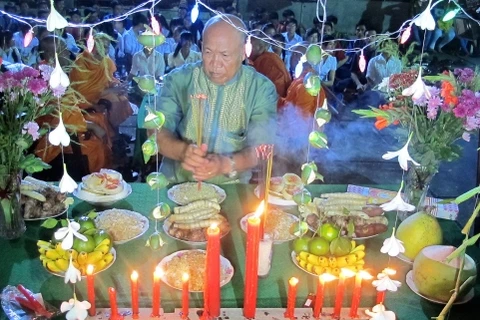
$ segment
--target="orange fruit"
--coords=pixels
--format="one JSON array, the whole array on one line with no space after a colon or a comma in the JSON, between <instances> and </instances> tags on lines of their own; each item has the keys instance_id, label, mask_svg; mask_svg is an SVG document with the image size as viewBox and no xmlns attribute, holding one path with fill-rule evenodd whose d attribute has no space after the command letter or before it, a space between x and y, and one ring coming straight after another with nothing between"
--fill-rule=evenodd
<instances>
[{"instance_id":1,"label":"orange fruit","mask_svg":"<svg viewBox=\"0 0 480 320\"><path fill-rule=\"evenodd\" d=\"M319 256L327 256L330 251L330 243L326 239L319 237L315 237L309 241L308 250L310 253Z\"/></svg>"},{"instance_id":2,"label":"orange fruit","mask_svg":"<svg viewBox=\"0 0 480 320\"><path fill-rule=\"evenodd\" d=\"M75 237L73 245L73 249L77 251L77 252L81 252L83 251L87 253L93 252L96 246L94 238L91 236L85 235L88 241L84 241L80 239Z\"/></svg>"},{"instance_id":3,"label":"orange fruit","mask_svg":"<svg viewBox=\"0 0 480 320\"><path fill-rule=\"evenodd\" d=\"M340 230L337 227L330 223L325 223L321 225L318 231L319 236L329 241L331 241L338 237L339 235Z\"/></svg>"}]
</instances>

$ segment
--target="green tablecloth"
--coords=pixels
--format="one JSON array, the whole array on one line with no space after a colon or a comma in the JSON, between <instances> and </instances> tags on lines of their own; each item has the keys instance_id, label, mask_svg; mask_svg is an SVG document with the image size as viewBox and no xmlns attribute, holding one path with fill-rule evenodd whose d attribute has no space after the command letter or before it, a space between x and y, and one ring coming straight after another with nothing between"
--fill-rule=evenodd
<instances>
[{"instance_id":1,"label":"green tablecloth","mask_svg":"<svg viewBox=\"0 0 480 320\"><path fill-rule=\"evenodd\" d=\"M130 295L129 276L132 270L137 270L140 275L140 307L151 307L152 285L152 274L155 267L163 257L175 251L188 248L188 244L163 236L168 243L158 251L153 251L144 245L148 237L153 232L154 224L151 220L149 231L142 237L125 244L116 246L117 259L113 266L96 276L96 287L97 307L108 307L108 298L107 287L112 286L116 288L119 306L129 307ZM57 306L62 302L72 297L72 285L65 285L62 278L51 275L42 267L36 247L36 241L41 238L49 237L48 231L40 227L40 222L27 222L27 231L23 237L14 241L0 240L0 256L2 260L0 271L0 287L22 283L35 292L41 292L46 300ZM222 239L222 254L231 261L235 271L232 281L221 289L222 307L242 307L243 301L245 241L245 233L239 228L239 220L245 214L253 211L259 203L253 193L253 186L239 185L230 185L224 187L228 197L222 205L223 212L228 218L232 227L231 232ZM302 306L308 293L315 293L315 278L296 267L290 259L290 243L279 244L274 246L271 272L268 277L259 280L258 307L267 307L278 308L286 306L286 288L288 279L293 276L300 279L296 306ZM411 291L405 283L405 275L410 266L392 257L389 265L398 271L397 279L402 281L402 286L397 293L388 293L386 299L387 308L393 310L399 319L422 320L438 315L442 306L424 300ZM156 192L150 190L146 184L133 184L133 193L126 199L116 204L115 207L137 211L147 216L157 202ZM391 232L387 232L381 236L363 241L367 248L366 266L373 276L387 266L389 257L379 252L382 242ZM473 319L474 306L480 303L480 285L475 286L475 298L466 304L454 306L450 319ZM180 306L181 292L162 284L162 307L168 312ZM444 233L445 243L458 245L462 240L458 225L453 221L440 220ZM314 196L324 192L346 191L346 185L314 185L309 187ZM376 290L370 285L365 285L360 306L371 307L375 303ZM75 201L72 211L73 216L84 214L93 208L88 203ZM327 288L325 306L333 306L336 282L334 281ZM81 281L76 287L79 298L86 299L86 281ZM191 294L191 306L202 307L202 294ZM353 280L348 280L344 306L350 305L350 295L353 285ZM477 247L469 249L469 253L476 261L480 261L480 251ZM160 201L165 201L173 205L166 197L166 190L160 192ZM392 223L393 214L386 214Z\"/></svg>"}]
</instances>

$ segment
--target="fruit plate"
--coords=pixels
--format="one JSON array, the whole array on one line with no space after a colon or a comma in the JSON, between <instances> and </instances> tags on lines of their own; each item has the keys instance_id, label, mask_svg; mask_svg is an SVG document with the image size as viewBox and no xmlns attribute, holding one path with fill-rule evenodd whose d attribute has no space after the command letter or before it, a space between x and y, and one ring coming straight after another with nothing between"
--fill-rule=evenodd
<instances>
[{"instance_id":1,"label":"fruit plate","mask_svg":"<svg viewBox=\"0 0 480 320\"><path fill-rule=\"evenodd\" d=\"M74 190L73 195L79 199L91 204L95 206L107 207L112 205L119 201L124 199L130 195L132 191L132 189L130 185L124 181L122 181L124 188L120 193L112 195L100 195L89 192L83 189L83 183L79 183L78 188Z\"/></svg>"},{"instance_id":2,"label":"fruit plate","mask_svg":"<svg viewBox=\"0 0 480 320\"><path fill-rule=\"evenodd\" d=\"M405 256L404 254L400 253L396 256L396 257L401 260L408 264L413 265L413 260Z\"/></svg>"},{"instance_id":3,"label":"fruit plate","mask_svg":"<svg viewBox=\"0 0 480 320\"><path fill-rule=\"evenodd\" d=\"M24 221L40 221L45 220L51 218L55 218L59 217L63 215L67 212L69 207L67 205L66 208L62 211L56 214L50 216L34 218L24 218Z\"/></svg>"},{"instance_id":4,"label":"fruit plate","mask_svg":"<svg viewBox=\"0 0 480 320\"><path fill-rule=\"evenodd\" d=\"M247 219L255 213L249 213L242 217L241 221L240 219L240 223L241 229L245 232L247 232ZM295 239L297 237L294 235L289 233L289 237L288 238L280 239L275 239L275 235L273 243L276 244L280 244L282 243L291 241ZM293 223L299 222L299 218L296 216L292 214L284 212L284 214L285 214L295 221ZM289 226L288 229L290 228Z\"/></svg>"},{"instance_id":5,"label":"fruit plate","mask_svg":"<svg viewBox=\"0 0 480 320\"><path fill-rule=\"evenodd\" d=\"M110 209L98 213L95 219L95 223L98 228L106 230L112 237L113 243L117 245L123 244L138 238L142 236L149 228L149 222L148 218L137 212L121 209ZM137 223L137 233L129 238L121 240L114 240L119 232L123 232L122 226L127 226L131 227L135 223ZM110 219L106 221L102 221L102 219Z\"/></svg>"},{"instance_id":6,"label":"fruit plate","mask_svg":"<svg viewBox=\"0 0 480 320\"><path fill-rule=\"evenodd\" d=\"M163 258L157 266L164 271L160 279L166 284L173 289L182 290L182 288L174 285L168 282L167 274L169 271L167 267L167 263L171 262L175 258L180 258L185 257L192 252L198 252L205 253L207 251L199 249L193 249L189 250L181 250L173 253ZM234 273L234 269L232 265L229 260L222 256L220 256L221 277L220 282L220 287L222 287L231 281ZM177 268L178 272L178 278L176 273L174 276L174 278L182 279L182 275L180 269L182 268ZM189 292L203 292L203 290L191 290L190 288ZM204 275L203 273L198 275L203 281ZM182 263L188 263L186 258L185 258ZM190 281L194 281L194 280L190 274ZM206 253L204 258L206 259ZM190 265L186 266L190 268Z\"/></svg>"},{"instance_id":7,"label":"fruit plate","mask_svg":"<svg viewBox=\"0 0 480 320\"><path fill-rule=\"evenodd\" d=\"M406 275L406 282L409 288L415 293L421 297L431 302L444 305L447 303L442 301L431 298L421 294L415 284L413 278L413 270L410 270ZM466 295L456 300L453 304L455 305L460 304L464 304L471 300L474 296L474 288L472 288Z\"/></svg>"},{"instance_id":8,"label":"fruit plate","mask_svg":"<svg viewBox=\"0 0 480 320\"><path fill-rule=\"evenodd\" d=\"M169 189L167 193L168 198L178 205L185 205L189 203L197 200L217 198L218 203L222 203L226 199L226 195L225 191L221 188L213 184L203 182L199 191L197 182L188 182L186 183L178 184Z\"/></svg>"},{"instance_id":9,"label":"fruit plate","mask_svg":"<svg viewBox=\"0 0 480 320\"><path fill-rule=\"evenodd\" d=\"M368 236L362 237L352 237L352 240L357 240L355 241L361 240L365 240L369 239L374 238L384 233L383 231L382 233L380 233ZM314 233L315 233L318 231L310 225L308 225L309 230Z\"/></svg>"},{"instance_id":10,"label":"fruit plate","mask_svg":"<svg viewBox=\"0 0 480 320\"><path fill-rule=\"evenodd\" d=\"M106 270L111 267L116 260L117 257L116 250L112 247L109 252L113 254L113 259L110 264L108 264L105 268L98 272L94 271L94 275L98 273L100 273ZM57 272L51 271L46 268L45 268L49 273L59 277L63 277L65 276L65 272ZM86 278L86 275L81 277L84 279Z\"/></svg>"},{"instance_id":11,"label":"fruit plate","mask_svg":"<svg viewBox=\"0 0 480 320\"><path fill-rule=\"evenodd\" d=\"M271 204L278 206L282 206L287 207L295 206L297 205L293 200L289 200L273 195L270 193L268 197L268 203ZM258 199L260 196L260 186L258 186L254 189L254 193L257 197Z\"/></svg>"},{"instance_id":12,"label":"fruit plate","mask_svg":"<svg viewBox=\"0 0 480 320\"><path fill-rule=\"evenodd\" d=\"M296 266L303 271L311 275L318 277L318 275L305 269L300 266L296 258L297 258L297 255L295 251L292 251L291 254L291 258L293 262L295 265Z\"/></svg>"},{"instance_id":13,"label":"fruit plate","mask_svg":"<svg viewBox=\"0 0 480 320\"><path fill-rule=\"evenodd\" d=\"M194 241L182 239L169 234L168 229L168 227L166 223L168 219L166 219L162 227L166 235L172 239L180 241L193 246L202 246L206 245L207 241ZM228 228L228 230L220 233L220 238L222 238L230 232L230 228ZM204 228L205 230L208 228Z\"/></svg>"}]
</instances>

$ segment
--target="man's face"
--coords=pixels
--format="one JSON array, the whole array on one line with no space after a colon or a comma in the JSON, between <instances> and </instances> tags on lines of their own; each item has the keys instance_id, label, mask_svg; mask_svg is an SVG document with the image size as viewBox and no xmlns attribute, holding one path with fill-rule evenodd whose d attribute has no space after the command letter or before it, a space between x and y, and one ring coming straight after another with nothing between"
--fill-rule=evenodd
<instances>
[{"instance_id":1,"label":"man's face","mask_svg":"<svg viewBox=\"0 0 480 320\"><path fill-rule=\"evenodd\" d=\"M363 38L365 34L366 29L365 25L360 25L358 26L357 26L355 31L357 39L358 38Z\"/></svg>"},{"instance_id":2,"label":"man's face","mask_svg":"<svg viewBox=\"0 0 480 320\"><path fill-rule=\"evenodd\" d=\"M311 35L307 37L307 41L310 43L315 43L319 42L319 40L318 33L312 33Z\"/></svg>"},{"instance_id":3,"label":"man's face","mask_svg":"<svg viewBox=\"0 0 480 320\"><path fill-rule=\"evenodd\" d=\"M123 14L123 6L119 4L120 5L115 6L113 10L113 15L115 16L119 16Z\"/></svg>"},{"instance_id":4,"label":"man's face","mask_svg":"<svg viewBox=\"0 0 480 320\"><path fill-rule=\"evenodd\" d=\"M82 20L80 15L78 14L73 14L71 17L73 23L81 23L81 19Z\"/></svg>"},{"instance_id":5,"label":"man's face","mask_svg":"<svg viewBox=\"0 0 480 320\"><path fill-rule=\"evenodd\" d=\"M322 48L326 51L330 51L334 49L335 49L335 41L329 41L325 43L322 46Z\"/></svg>"},{"instance_id":6,"label":"man's face","mask_svg":"<svg viewBox=\"0 0 480 320\"><path fill-rule=\"evenodd\" d=\"M296 31L296 24L292 22L289 22L286 27L286 31L290 34L294 34Z\"/></svg>"},{"instance_id":7,"label":"man's face","mask_svg":"<svg viewBox=\"0 0 480 320\"><path fill-rule=\"evenodd\" d=\"M331 26L329 25L325 25L324 28L324 34L327 35L331 35L333 34L333 30Z\"/></svg>"},{"instance_id":8,"label":"man's face","mask_svg":"<svg viewBox=\"0 0 480 320\"><path fill-rule=\"evenodd\" d=\"M372 30L365 32L365 36L367 39L366 38L367 43L374 43L376 38L376 31Z\"/></svg>"},{"instance_id":9,"label":"man's face","mask_svg":"<svg viewBox=\"0 0 480 320\"><path fill-rule=\"evenodd\" d=\"M290 69L293 70L294 70L300 60L302 56L302 53L295 51L293 51L290 58ZM295 50L295 49L296 48L292 49Z\"/></svg>"},{"instance_id":10,"label":"man's face","mask_svg":"<svg viewBox=\"0 0 480 320\"><path fill-rule=\"evenodd\" d=\"M118 32L123 32L124 28L123 22L117 22L119 21L115 22L114 27L114 29Z\"/></svg>"},{"instance_id":11,"label":"man's face","mask_svg":"<svg viewBox=\"0 0 480 320\"><path fill-rule=\"evenodd\" d=\"M268 28L270 29L266 29L265 32L266 35L271 38L272 37L276 34L276 32L274 28Z\"/></svg>"},{"instance_id":12,"label":"man's face","mask_svg":"<svg viewBox=\"0 0 480 320\"><path fill-rule=\"evenodd\" d=\"M209 27L205 32L203 45L202 49L203 67L209 79L214 83L218 85L222 85L232 79L241 67L242 62L245 58L243 38L242 38L235 29L223 22L219 22Z\"/></svg>"},{"instance_id":13,"label":"man's face","mask_svg":"<svg viewBox=\"0 0 480 320\"><path fill-rule=\"evenodd\" d=\"M178 10L178 14L181 19L182 17L182 19L186 17L187 13L187 8L184 7L180 7Z\"/></svg>"}]
</instances>

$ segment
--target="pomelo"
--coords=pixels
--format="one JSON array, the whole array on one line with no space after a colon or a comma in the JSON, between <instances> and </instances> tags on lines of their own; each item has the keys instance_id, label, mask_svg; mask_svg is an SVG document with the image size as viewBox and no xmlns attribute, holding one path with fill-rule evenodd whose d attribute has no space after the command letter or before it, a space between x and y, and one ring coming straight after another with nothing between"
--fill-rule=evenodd
<instances>
[{"instance_id":1,"label":"pomelo","mask_svg":"<svg viewBox=\"0 0 480 320\"><path fill-rule=\"evenodd\" d=\"M424 248L428 246L442 244L443 237L441 228L436 218L425 212L421 211L412 215L403 221L399 226L396 232L396 236L399 240L403 241L405 249L404 256L412 260L414 260L417 254Z\"/></svg>"},{"instance_id":2,"label":"pomelo","mask_svg":"<svg viewBox=\"0 0 480 320\"><path fill-rule=\"evenodd\" d=\"M416 257L413 266L413 280L420 294L440 301L447 302L452 294L451 290L455 288L455 278L458 273L460 266L460 258L456 258L447 263L445 258L457 248L452 246L438 245L425 247ZM471 276L476 277L477 272L475 262L470 256L465 255L465 264L461 276L461 284L467 280ZM460 297L468 293L475 283L475 279L471 283L464 291L459 293Z\"/></svg>"}]
</instances>

